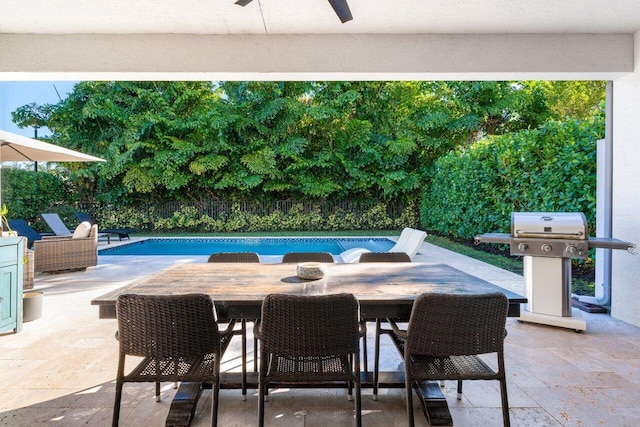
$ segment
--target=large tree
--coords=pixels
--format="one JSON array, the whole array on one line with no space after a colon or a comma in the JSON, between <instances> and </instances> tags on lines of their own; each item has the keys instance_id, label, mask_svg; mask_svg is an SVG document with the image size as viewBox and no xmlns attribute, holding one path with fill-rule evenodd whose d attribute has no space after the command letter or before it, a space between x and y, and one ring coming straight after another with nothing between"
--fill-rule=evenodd
<instances>
[{"instance_id":1,"label":"large tree","mask_svg":"<svg viewBox=\"0 0 640 427\"><path fill-rule=\"evenodd\" d=\"M360 199L377 198L407 201L416 198L428 178L427 170L435 160L455 148L468 145L481 138L535 127L559 116L587 115L595 110L604 84L589 82L372 82L150 82L80 82L68 98L57 105L48 123L58 143L108 159L105 165L72 165L72 179L78 183L85 201L119 202L216 199Z\"/></svg>"}]
</instances>

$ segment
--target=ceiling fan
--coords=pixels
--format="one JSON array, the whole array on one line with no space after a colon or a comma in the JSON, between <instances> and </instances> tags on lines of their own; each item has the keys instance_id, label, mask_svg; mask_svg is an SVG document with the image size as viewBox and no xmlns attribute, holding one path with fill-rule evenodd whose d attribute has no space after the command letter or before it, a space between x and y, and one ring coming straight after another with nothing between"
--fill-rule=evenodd
<instances>
[{"instance_id":1,"label":"ceiling fan","mask_svg":"<svg viewBox=\"0 0 640 427\"><path fill-rule=\"evenodd\" d=\"M351 12L348 5L347 0L328 0L335 12L338 16L342 23L344 23L353 19ZM238 0L234 3L243 7L249 4L253 0Z\"/></svg>"}]
</instances>

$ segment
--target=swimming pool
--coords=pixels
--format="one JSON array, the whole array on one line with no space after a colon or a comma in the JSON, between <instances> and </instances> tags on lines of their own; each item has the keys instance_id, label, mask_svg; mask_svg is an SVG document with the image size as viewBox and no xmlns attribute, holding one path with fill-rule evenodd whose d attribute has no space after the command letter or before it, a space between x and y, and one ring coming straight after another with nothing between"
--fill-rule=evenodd
<instances>
[{"instance_id":1,"label":"swimming pool","mask_svg":"<svg viewBox=\"0 0 640 427\"><path fill-rule=\"evenodd\" d=\"M355 247L361 247L374 251L387 251L394 245L394 241L384 238L286 238L151 238L115 247L100 249L99 255L208 255L214 252L255 252L261 255L282 255L287 252L329 252L334 255Z\"/></svg>"}]
</instances>

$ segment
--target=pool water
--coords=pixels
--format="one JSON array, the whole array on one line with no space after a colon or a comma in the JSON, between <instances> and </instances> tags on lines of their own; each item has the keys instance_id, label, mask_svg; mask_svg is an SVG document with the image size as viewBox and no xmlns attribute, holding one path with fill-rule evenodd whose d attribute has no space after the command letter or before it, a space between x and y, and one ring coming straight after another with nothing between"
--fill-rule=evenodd
<instances>
[{"instance_id":1,"label":"pool water","mask_svg":"<svg viewBox=\"0 0 640 427\"><path fill-rule=\"evenodd\" d=\"M144 240L109 248L99 250L99 255L208 255L214 252L255 252L261 255L282 255L288 252L329 252L335 256L350 248L360 247L375 251L388 251L395 243L387 238L150 238Z\"/></svg>"}]
</instances>

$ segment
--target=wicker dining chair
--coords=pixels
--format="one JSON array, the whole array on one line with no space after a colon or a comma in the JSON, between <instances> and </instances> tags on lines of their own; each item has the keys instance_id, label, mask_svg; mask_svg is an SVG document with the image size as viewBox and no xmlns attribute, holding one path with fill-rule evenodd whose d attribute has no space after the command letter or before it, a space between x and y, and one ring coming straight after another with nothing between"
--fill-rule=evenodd
<instances>
[{"instance_id":1,"label":"wicker dining chair","mask_svg":"<svg viewBox=\"0 0 640 427\"><path fill-rule=\"evenodd\" d=\"M393 332L391 336L404 359L407 414L410 426L414 425L412 389L416 382L424 380L458 380L458 400L462 397L462 380L499 380L504 427L510 424L504 357L504 348L505 326L508 309L508 301L503 293L470 295L422 294L414 303L407 329L401 330L391 321ZM497 361L497 370L493 370L479 355L494 354Z\"/></svg>"},{"instance_id":2,"label":"wicker dining chair","mask_svg":"<svg viewBox=\"0 0 640 427\"><path fill-rule=\"evenodd\" d=\"M229 343L233 325L229 326L225 331L219 331L214 312L213 302L209 296L202 294L193 294L156 296L125 294L118 297L116 304L116 311L118 323L119 356L116 383L116 390L112 426L118 427L123 385L128 382L154 382L156 401L160 401L160 382L174 382L183 381L212 383L212 412L211 425L216 427L219 391L220 360ZM129 373L125 375L125 356L135 356L144 358Z\"/></svg>"},{"instance_id":3,"label":"wicker dining chair","mask_svg":"<svg viewBox=\"0 0 640 427\"><path fill-rule=\"evenodd\" d=\"M227 263L258 263L260 262L258 253L252 252L214 252L209 256L208 261L210 263L216 262Z\"/></svg>"},{"instance_id":4,"label":"wicker dining chair","mask_svg":"<svg viewBox=\"0 0 640 427\"><path fill-rule=\"evenodd\" d=\"M357 426L361 426L361 395L359 353L359 340L364 332L363 324L359 321L359 305L357 299L351 294L342 294L307 296L272 294L266 297L262 306L262 315L257 331L260 344L259 403L259 427L264 425L265 400L270 387L276 387L281 384L289 386L293 384L324 383L347 382L349 401L352 397L352 387L355 383L355 405Z\"/></svg>"},{"instance_id":5,"label":"wicker dining chair","mask_svg":"<svg viewBox=\"0 0 640 427\"><path fill-rule=\"evenodd\" d=\"M260 262L258 253L253 252L213 252L208 259L208 263L258 263ZM242 337L242 346L241 350L242 356L242 396L243 400L246 400L247 388L247 373L246 369L247 363L247 319L236 319L235 322L240 322L241 326L239 331L235 330L233 335L237 335L238 331ZM254 336L254 372L258 372L257 357L257 340Z\"/></svg>"},{"instance_id":6,"label":"wicker dining chair","mask_svg":"<svg viewBox=\"0 0 640 427\"><path fill-rule=\"evenodd\" d=\"M403 252L368 252L360 254L359 263L374 262L411 262L411 259L407 253Z\"/></svg>"},{"instance_id":7,"label":"wicker dining chair","mask_svg":"<svg viewBox=\"0 0 640 427\"><path fill-rule=\"evenodd\" d=\"M327 252L289 252L284 254L282 261L284 263L313 262L333 263L334 259L331 253Z\"/></svg>"},{"instance_id":8,"label":"wicker dining chair","mask_svg":"<svg viewBox=\"0 0 640 427\"><path fill-rule=\"evenodd\" d=\"M373 385L372 396L373 400L378 400L379 367L380 339L381 334L389 334L391 330L387 328L383 328L381 323L383 319L375 318L374 359ZM378 262L411 262L410 256L404 252L365 252L360 255L359 263ZM364 369L368 373L368 355L366 341L366 337L363 347Z\"/></svg>"}]
</instances>

